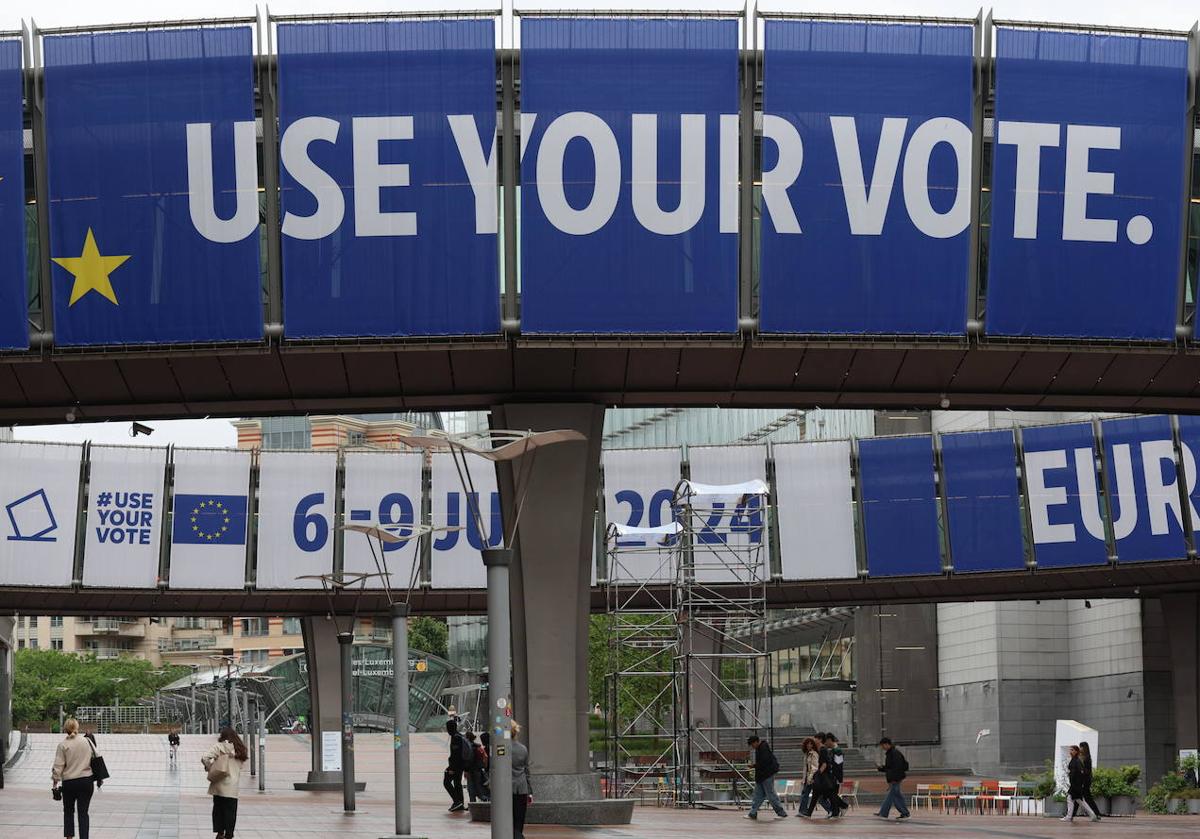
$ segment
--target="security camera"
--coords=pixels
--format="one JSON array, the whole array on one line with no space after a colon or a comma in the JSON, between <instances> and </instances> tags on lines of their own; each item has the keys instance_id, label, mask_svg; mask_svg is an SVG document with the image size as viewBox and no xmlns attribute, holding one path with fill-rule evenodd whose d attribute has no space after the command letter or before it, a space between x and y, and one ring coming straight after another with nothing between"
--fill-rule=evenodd
<instances>
[{"instance_id":1,"label":"security camera","mask_svg":"<svg viewBox=\"0 0 1200 839\"><path fill-rule=\"evenodd\" d=\"M65 416L65 420L69 423L75 422L77 418L77 414L76 409L72 406L67 412Z\"/></svg>"},{"instance_id":2,"label":"security camera","mask_svg":"<svg viewBox=\"0 0 1200 839\"><path fill-rule=\"evenodd\" d=\"M151 435L155 430L151 427L134 421L131 425L129 435L134 438L140 435L147 436Z\"/></svg>"}]
</instances>

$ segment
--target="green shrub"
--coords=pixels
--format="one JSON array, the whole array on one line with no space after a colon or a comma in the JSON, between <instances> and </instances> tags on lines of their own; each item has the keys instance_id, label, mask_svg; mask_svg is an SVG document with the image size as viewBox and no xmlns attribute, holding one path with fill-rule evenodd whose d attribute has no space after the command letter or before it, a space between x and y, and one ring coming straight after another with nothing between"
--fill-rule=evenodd
<instances>
[{"instance_id":1,"label":"green shrub","mask_svg":"<svg viewBox=\"0 0 1200 839\"><path fill-rule=\"evenodd\" d=\"M1176 772L1167 774L1156 784L1149 789L1144 801L1144 805L1149 812L1157 814L1168 814L1167 800L1171 798L1185 798L1189 789L1182 775ZM1175 811L1181 813L1186 811L1186 805L1182 804Z\"/></svg>"}]
</instances>

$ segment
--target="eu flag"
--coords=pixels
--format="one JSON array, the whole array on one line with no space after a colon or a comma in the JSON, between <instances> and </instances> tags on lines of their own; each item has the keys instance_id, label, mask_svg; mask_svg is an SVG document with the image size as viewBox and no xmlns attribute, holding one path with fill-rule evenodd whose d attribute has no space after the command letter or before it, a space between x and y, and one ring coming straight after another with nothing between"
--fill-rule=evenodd
<instances>
[{"instance_id":1,"label":"eu flag","mask_svg":"<svg viewBox=\"0 0 1200 839\"><path fill-rule=\"evenodd\" d=\"M51 252L56 344L99 345L258 340L262 333L259 214L255 157L252 37L249 27L209 27L49 36L44 40Z\"/></svg>"},{"instance_id":2,"label":"eu flag","mask_svg":"<svg viewBox=\"0 0 1200 839\"><path fill-rule=\"evenodd\" d=\"M244 545L246 540L247 495L195 495L183 494L175 496L172 543L177 544L207 544Z\"/></svg>"}]
</instances>

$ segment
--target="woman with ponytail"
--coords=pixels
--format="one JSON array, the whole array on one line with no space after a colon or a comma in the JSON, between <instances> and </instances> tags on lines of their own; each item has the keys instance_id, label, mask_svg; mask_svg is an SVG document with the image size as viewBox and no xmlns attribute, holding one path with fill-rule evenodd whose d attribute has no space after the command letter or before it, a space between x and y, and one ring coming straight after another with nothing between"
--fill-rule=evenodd
<instances>
[{"instance_id":1,"label":"woman with ponytail","mask_svg":"<svg viewBox=\"0 0 1200 839\"><path fill-rule=\"evenodd\" d=\"M213 798L212 820L215 839L233 839L237 816L239 785L242 766L249 756L246 746L235 731L229 726L222 728L217 742L201 759L210 781L208 792Z\"/></svg>"}]
</instances>

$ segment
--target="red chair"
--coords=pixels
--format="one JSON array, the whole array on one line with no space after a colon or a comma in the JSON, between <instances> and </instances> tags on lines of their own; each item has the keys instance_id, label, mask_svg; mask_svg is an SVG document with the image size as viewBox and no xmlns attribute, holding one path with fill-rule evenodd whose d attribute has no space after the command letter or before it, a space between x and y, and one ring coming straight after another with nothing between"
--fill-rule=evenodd
<instances>
[{"instance_id":1,"label":"red chair","mask_svg":"<svg viewBox=\"0 0 1200 839\"><path fill-rule=\"evenodd\" d=\"M999 782L996 780L983 780L980 785L980 789L978 799L981 813L986 808L994 814L997 806L999 795Z\"/></svg>"}]
</instances>

